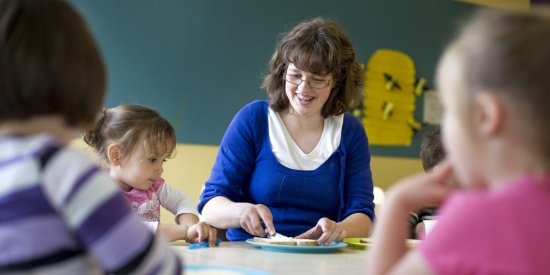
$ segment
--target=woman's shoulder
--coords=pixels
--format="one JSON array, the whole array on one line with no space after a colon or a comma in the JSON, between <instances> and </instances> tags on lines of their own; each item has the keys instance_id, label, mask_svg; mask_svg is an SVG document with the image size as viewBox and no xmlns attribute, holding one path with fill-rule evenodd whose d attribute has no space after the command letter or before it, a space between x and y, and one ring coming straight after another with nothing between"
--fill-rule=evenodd
<instances>
[{"instance_id":1,"label":"woman's shoulder","mask_svg":"<svg viewBox=\"0 0 550 275\"><path fill-rule=\"evenodd\" d=\"M267 112L269 105L268 101L264 100L255 100L245 105L241 110L241 112L251 112L255 114L260 113L267 113Z\"/></svg>"},{"instance_id":2,"label":"woman's shoulder","mask_svg":"<svg viewBox=\"0 0 550 275\"><path fill-rule=\"evenodd\" d=\"M363 125L360 123L359 119L354 116L348 112L345 112L345 113L341 115L344 117L343 120L343 127L345 127L355 129L364 129Z\"/></svg>"},{"instance_id":3,"label":"woman's shoulder","mask_svg":"<svg viewBox=\"0 0 550 275\"><path fill-rule=\"evenodd\" d=\"M258 124L258 122L263 122L267 121L267 117L268 109L269 105L267 101L263 100L256 100L247 104L241 108L233 120L239 123L247 123Z\"/></svg>"},{"instance_id":4,"label":"woman's shoulder","mask_svg":"<svg viewBox=\"0 0 550 275\"><path fill-rule=\"evenodd\" d=\"M359 120L351 114L346 112L342 115L344 116L342 128L342 135L344 139L349 139L366 138L366 133L365 129Z\"/></svg>"}]
</instances>

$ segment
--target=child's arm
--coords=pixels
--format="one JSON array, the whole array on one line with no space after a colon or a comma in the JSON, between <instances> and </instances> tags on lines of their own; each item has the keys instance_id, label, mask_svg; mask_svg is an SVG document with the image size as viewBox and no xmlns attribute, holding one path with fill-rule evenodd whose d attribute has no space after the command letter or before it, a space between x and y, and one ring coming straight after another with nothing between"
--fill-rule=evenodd
<instances>
[{"instance_id":1,"label":"child's arm","mask_svg":"<svg viewBox=\"0 0 550 275\"><path fill-rule=\"evenodd\" d=\"M406 239L409 234L410 225L408 221L409 213L417 211L422 207L426 205L439 205L442 200L448 195L452 188L446 181L451 172L451 166L447 163L442 165L441 169L429 174L422 174L407 178L397 183L389 190L385 204L373 234L373 246L369 249L368 266L370 270L369 274L385 274L389 273L402 274L428 274L433 273L419 254L412 249L407 256Z\"/></svg>"},{"instance_id":2,"label":"child's arm","mask_svg":"<svg viewBox=\"0 0 550 275\"><path fill-rule=\"evenodd\" d=\"M189 196L178 189L165 183L159 188L158 192L159 198L162 206L174 214L177 225L172 225L158 224L162 234L170 234L167 236L177 237L177 239L185 239L190 242L199 242L207 240L209 241L210 246L215 246L217 231L204 222L199 222L198 213L196 210L196 205ZM186 229L185 237L180 237L184 235L182 232L184 226Z\"/></svg>"},{"instance_id":3,"label":"child's arm","mask_svg":"<svg viewBox=\"0 0 550 275\"><path fill-rule=\"evenodd\" d=\"M192 214L183 214L178 216L180 221L179 224L166 224L158 223L157 229L157 233L160 234L169 241L184 240L188 242L200 242L204 240L208 241L210 246L216 246L217 229L211 227L204 222L200 222L196 216Z\"/></svg>"},{"instance_id":4,"label":"child's arm","mask_svg":"<svg viewBox=\"0 0 550 275\"><path fill-rule=\"evenodd\" d=\"M158 234L162 236L168 241L187 240L187 234L188 226L184 225L161 224L160 222L142 221L147 227L151 232Z\"/></svg>"},{"instance_id":5,"label":"child's arm","mask_svg":"<svg viewBox=\"0 0 550 275\"><path fill-rule=\"evenodd\" d=\"M160 187L157 192L162 206L169 211L175 215L175 222L179 224L180 222L179 216L183 214L192 214L196 217L198 217L197 207L197 206L191 198L191 197L184 193L179 189L171 186L164 182ZM198 218L197 219L194 223L198 222Z\"/></svg>"},{"instance_id":6,"label":"child's arm","mask_svg":"<svg viewBox=\"0 0 550 275\"><path fill-rule=\"evenodd\" d=\"M177 224L190 226L199 222L199 217L198 219L197 215L190 213L184 213L177 216L176 215L176 220Z\"/></svg>"},{"instance_id":7,"label":"child's arm","mask_svg":"<svg viewBox=\"0 0 550 275\"><path fill-rule=\"evenodd\" d=\"M168 224L158 223L157 228L157 234L159 234L169 241L184 240L188 241L187 240L187 233L189 228L190 227L186 225Z\"/></svg>"}]
</instances>

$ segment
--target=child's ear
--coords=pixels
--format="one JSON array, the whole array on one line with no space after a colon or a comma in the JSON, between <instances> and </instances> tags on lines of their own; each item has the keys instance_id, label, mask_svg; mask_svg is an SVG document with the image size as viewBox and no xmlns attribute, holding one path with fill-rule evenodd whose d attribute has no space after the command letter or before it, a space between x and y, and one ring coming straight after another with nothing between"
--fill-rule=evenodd
<instances>
[{"instance_id":1,"label":"child's ear","mask_svg":"<svg viewBox=\"0 0 550 275\"><path fill-rule=\"evenodd\" d=\"M487 137L496 135L501 131L503 126L504 108L503 103L498 97L491 93L487 92L482 92L476 97L476 101L477 105L479 111L476 119L478 123L478 127L479 133L483 136Z\"/></svg>"},{"instance_id":2,"label":"child's ear","mask_svg":"<svg viewBox=\"0 0 550 275\"><path fill-rule=\"evenodd\" d=\"M116 166L120 165L121 159L120 160L121 153L120 155L120 150L119 146L112 144L111 146L110 144L107 150L107 154L109 161L111 165Z\"/></svg>"}]
</instances>

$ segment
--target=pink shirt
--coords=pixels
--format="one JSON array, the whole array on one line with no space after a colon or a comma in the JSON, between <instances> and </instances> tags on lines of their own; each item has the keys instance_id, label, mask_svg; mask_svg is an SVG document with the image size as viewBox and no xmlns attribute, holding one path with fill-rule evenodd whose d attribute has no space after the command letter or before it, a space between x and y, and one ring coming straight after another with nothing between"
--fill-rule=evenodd
<instances>
[{"instance_id":1,"label":"pink shirt","mask_svg":"<svg viewBox=\"0 0 550 275\"><path fill-rule=\"evenodd\" d=\"M451 197L440 210L438 223L431 232L427 240L419 247L419 251L437 274L550 274L550 204L550 175L547 175L541 182L532 177L526 176L495 191L468 191L458 192Z\"/></svg>"},{"instance_id":2,"label":"pink shirt","mask_svg":"<svg viewBox=\"0 0 550 275\"><path fill-rule=\"evenodd\" d=\"M123 192L127 200L128 200L133 211L139 215L143 221L154 222L160 222L160 207L161 205L158 194L158 191L164 183L164 179L160 178L153 183L153 185L147 190L143 190L133 189L127 192Z\"/></svg>"}]
</instances>

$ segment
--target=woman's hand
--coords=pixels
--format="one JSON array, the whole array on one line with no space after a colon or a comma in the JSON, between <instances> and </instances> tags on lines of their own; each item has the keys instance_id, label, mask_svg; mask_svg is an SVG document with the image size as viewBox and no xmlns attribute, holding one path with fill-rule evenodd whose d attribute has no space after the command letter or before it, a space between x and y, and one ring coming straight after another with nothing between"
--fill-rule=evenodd
<instances>
[{"instance_id":1,"label":"woman's hand","mask_svg":"<svg viewBox=\"0 0 550 275\"><path fill-rule=\"evenodd\" d=\"M270 235L274 236L276 232L272 219L272 215L268 207L261 204L257 204L246 208L241 214L240 219L240 226L248 233L254 236L266 237L266 233L265 229L267 229Z\"/></svg>"},{"instance_id":2,"label":"woman's hand","mask_svg":"<svg viewBox=\"0 0 550 275\"><path fill-rule=\"evenodd\" d=\"M217 230L204 222L198 222L198 223L191 225L187 229L187 240L190 242L197 243L206 240L208 240L210 248L216 246Z\"/></svg>"},{"instance_id":3,"label":"woman's hand","mask_svg":"<svg viewBox=\"0 0 550 275\"><path fill-rule=\"evenodd\" d=\"M338 242L343 240L347 235L346 231L339 227L337 223L327 218L321 218L318 222L316 226L311 229L300 235L294 238L307 239L317 239L318 243L327 246L334 242Z\"/></svg>"}]
</instances>

